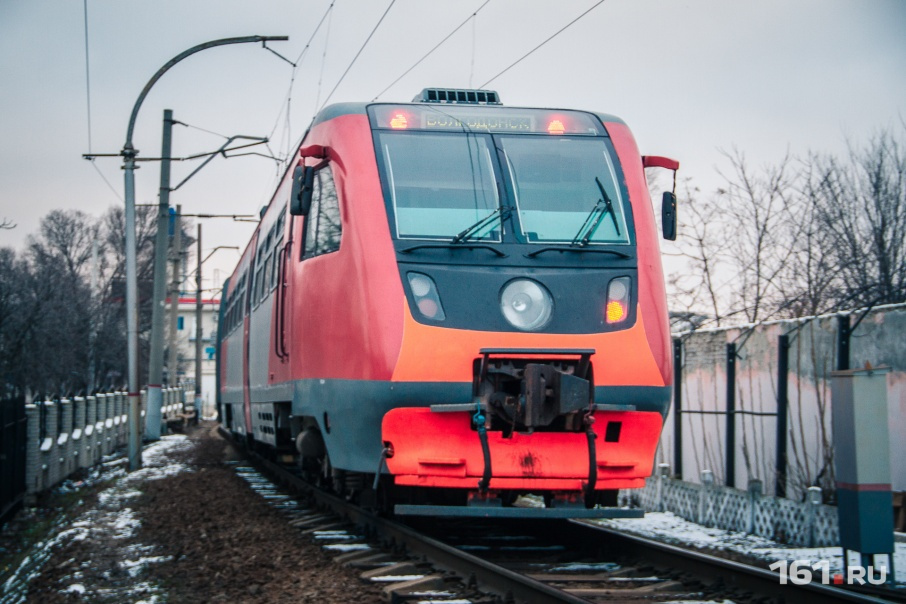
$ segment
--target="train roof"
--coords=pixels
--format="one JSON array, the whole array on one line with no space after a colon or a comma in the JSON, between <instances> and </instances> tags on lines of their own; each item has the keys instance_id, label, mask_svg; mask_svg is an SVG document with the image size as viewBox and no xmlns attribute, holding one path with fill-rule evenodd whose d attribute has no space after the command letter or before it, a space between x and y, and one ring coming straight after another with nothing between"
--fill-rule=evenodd
<instances>
[{"instance_id":1,"label":"train roof","mask_svg":"<svg viewBox=\"0 0 906 604\"><path fill-rule=\"evenodd\" d=\"M437 98L436 92L447 93L470 93L474 92L493 94L495 99L499 99L494 91L467 91L447 89L424 89L421 94L411 101L398 103L390 101L370 102L349 102L332 104L321 110L315 117L310 127L344 115L366 115L368 107L372 105L412 105L416 106L453 104L460 105L465 105L479 109L497 110L516 109L537 109L567 111L581 111L595 115L603 122L626 124L622 119L614 115L600 112L566 108L511 106L505 105L498 101L492 102L472 102L424 100L422 99ZM441 94L445 99L453 94Z\"/></svg>"}]
</instances>

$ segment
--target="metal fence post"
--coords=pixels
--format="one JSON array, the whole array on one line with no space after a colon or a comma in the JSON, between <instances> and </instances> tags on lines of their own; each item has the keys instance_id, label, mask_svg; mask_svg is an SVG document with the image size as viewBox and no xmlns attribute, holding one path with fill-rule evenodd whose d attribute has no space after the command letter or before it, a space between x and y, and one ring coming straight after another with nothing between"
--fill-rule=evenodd
<instances>
[{"instance_id":1,"label":"metal fence post","mask_svg":"<svg viewBox=\"0 0 906 604\"><path fill-rule=\"evenodd\" d=\"M714 480L713 472L710 470L703 470L701 473L701 486L699 490L698 513L697 523L701 525L708 526L706 522L707 518L707 505L709 501L711 487L713 486Z\"/></svg>"},{"instance_id":2,"label":"metal fence post","mask_svg":"<svg viewBox=\"0 0 906 604\"><path fill-rule=\"evenodd\" d=\"M682 413L682 371L683 341L679 338L673 338L673 351L674 379L673 396L674 404L673 408L674 444L674 471L676 479L682 479L683 469Z\"/></svg>"},{"instance_id":3,"label":"metal fence post","mask_svg":"<svg viewBox=\"0 0 906 604\"><path fill-rule=\"evenodd\" d=\"M837 320L838 327L837 334L837 360L836 367L837 371L845 371L850 369L850 351L851 321L849 315L838 315Z\"/></svg>"},{"instance_id":4,"label":"metal fence post","mask_svg":"<svg viewBox=\"0 0 906 604\"><path fill-rule=\"evenodd\" d=\"M775 470L775 497L786 497L787 445L788 387L789 357L790 344L788 334L779 335L778 348L778 369L776 443Z\"/></svg>"},{"instance_id":5,"label":"metal fence post","mask_svg":"<svg viewBox=\"0 0 906 604\"><path fill-rule=\"evenodd\" d=\"M664 483L668 478L670 469L669 464L663 463L658 465L656 493L657 509L660 513L665 511L664 493Z\"/></svg>"},{"instance_id":6,"label":"metal fence post","mask_svg":"<svg viewBox=\"0 0 906 604\"><path fill-rule=\"evenodd\" d=\"M755 525L758 505L763 493L763 482L759 479L750 479L748 483L748 514L745 532L748 534L755 534Z\"/></svg>"},{"instance_id":7,"label":"metal fence post","mask_svg":"<svg viewBox=\"0 0 906 604\"><path fill-rule=\"evenodd\" d=\"M726 430L725 453L725 486L735 487L735 394L737 349L734 341L726 344L726 371L727 375L726 392Z\"/></svg>"},{"instance_id":8,"label":"metal fence post","mask_svg":"<svg viewBox=\"0 0 906 604\"><path fill-rule=\"evenodd\" d=\"M807 532L808 539L807 543L807 547L815 547L816 539L817 506L821 504L822 500L822 492L820 487L813 486L808 488L806 510Z\"/></svg>"}]
</instances>

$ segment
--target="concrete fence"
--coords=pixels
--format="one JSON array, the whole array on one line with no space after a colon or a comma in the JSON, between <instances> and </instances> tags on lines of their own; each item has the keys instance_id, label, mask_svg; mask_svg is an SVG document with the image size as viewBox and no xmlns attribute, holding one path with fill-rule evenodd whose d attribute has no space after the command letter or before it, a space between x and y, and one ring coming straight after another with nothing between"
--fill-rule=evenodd
<instances>
[{"instance_id":1,"label":"concrete fence","mask_svg":"<svg viewBox=\"0 0 906 604\"><path fill-rule=\"evenodd\" d=\"M27 495L33 496L58 484L80 469L89 468L127 444L127 395L124 391L53 401L40 401L25 406L27 425L25 477ZM166 418L182 415L184 409L185 393L181 388L165 388L163 392L162 414ZM142 420L145 414L146 394L142 391Z\"/></svg>"}]
</instances>

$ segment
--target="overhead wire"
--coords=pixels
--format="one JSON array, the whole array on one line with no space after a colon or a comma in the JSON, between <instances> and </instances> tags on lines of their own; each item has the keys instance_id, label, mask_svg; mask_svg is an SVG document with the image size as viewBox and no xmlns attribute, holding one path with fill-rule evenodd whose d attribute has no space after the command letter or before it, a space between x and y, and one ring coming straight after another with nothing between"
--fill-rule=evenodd
<instances>
[{"instance_id":1,"label":"overhead wire","mask_svg":"<svg viewBox=\"0 0 906 604\"><path fill-rule=\"evenodd\" d=\"M327 52L329 47L331 27L332 23L332 13L328 19L322 56L321 65L316 93L316 101L314 107L313 113L317 113L319 109L320 99L323 79L326 63Z\"/></svg>"},{"instance_id":2,"label":"overhead wire","mask_svg":"<svg viewBox=\"0 0 906 604\"><path fill-rule=\"evenodd\" d=\"M474 70L477 45L477 21L476 17L478 10L471 16L472 24L472 49L470 65L469 88L473 87Z\"/></svg>"},{"instance_id":3,"label":"overhead wire","mask_svg":"<svg viewBox=\"0 0 906 604\"><path fill-rule=\"evenodd\" d=\"M97 166L95 161L91 158L90 163L95 170L108 187L113 193L119 201L124 202L124 198L123 197L104 175Z\"/></svg>"},{"instance_id":4,"label":"overhead wire","mask_svg":"<svg viewBox=\"0 0 906 604\"><path fill-rule=\"evenodd\" d=\"M297 66L305 54L308 50L314 38L320 29L328 15L334 7L335 0L333 0L328 7L309 39L305 46L300 53L295 62Z\"/></svg>"},{"instance_id":5,"label":"overhead wire","mask_svg":"<svg viewBox=\"0 0 906 604\"><path fill-rule=\"evenodd\" d=\"M477 15L491 0L486 0L483 4L453 30L437 44L390 84L375 96L371 101L375 101L396 84L438 49L471 20L475 18ZM474 66L474 47L473 49L473 68Z\"/></svg>"},{"instance_id":6,"label":"overhead wire","mask_svg":"<svg viewBox=\"0 0 906 604\"><path fill-rule=\"evenodd\" d=\"M391 0L391 1L387 8L364 42L361 47L331 91L327 96L319 108L319 110L325 106L340 85L367 45L397 0Z\"/></svg>"},{"instance_id":7,"label":"overhead wire","mask_svg":"<svg viewBox=\"0 0 906 604\"><path fill-rule=\"evenodd\" d=\"M83 0L84 29L85 51L86 102L87 114L87 127L88 145L89 153L87 159L96 172L118 200L124 203L124 198L110 182L98 167L92 155L92 133L91 110L90 83L89 36L88 17L88 0Z\"/></svg>"},{"instance_id":8,"label":"overhead wire","mask_svg":"<svg viewBox=\"0 0 906 604\"><path fill-rule=\"evenodd\" d=\"M552 40L606 1L607 0L598 0L597 2L581 14L560 29L538 45L480 86L478 88L484 88L499 77L505 73Z\"/></svg>"},{"instance_id":9,"label":"overhead wire","mask_svg":"<svg viewBox=\"0 0 906 604\"><path fill-rule=\"evenodd\" d=\"M290 82L284 99L281 103L281 109L268 136L269 139L272 138L280 123L281 119L285 115L285 124L284 129L286 133L287 147L289 143L290 124L292 97L295 82L295 78L299 68L315 37L318 33L334 6L336 0L333 0L325 11L304 47L303 47L295 61L291 63L293 67L290 78Z\"/></svg>"}]
</instances>

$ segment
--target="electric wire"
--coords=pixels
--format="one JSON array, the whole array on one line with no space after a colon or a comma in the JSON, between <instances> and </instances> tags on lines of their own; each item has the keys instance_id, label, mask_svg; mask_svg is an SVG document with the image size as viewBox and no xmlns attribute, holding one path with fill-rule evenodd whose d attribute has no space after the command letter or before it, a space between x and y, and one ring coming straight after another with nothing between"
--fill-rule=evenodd
<instances>
[{"instance_id":1,"label":"electric wire","mask_svg":"<svg viewBox=\"0 0 906 604\"><path fill-rule=\"evenodd\" d=\"M482 89L515 66L549 42L588 14L593 10L605 2L607 0L598 0L596 3L545 40L487 81L480 86Z\"/></svg>"},{"instance_id":2,"label":"electric wire","mask_svg":"<svg viewBox=\"0 0 906 604\"><path fill-rule=\"evenodd\" d=\"M83 0L84 29L85 49L85 66L86 88L87 128L89 156L92 152L92 133L91 110L90 83L89 39L88 16L88 0ZM89 157L89 162L96 172L118 200L124 203L124 198L103 174L96 164L94 157Z\"/></svg>"},{"instance_id":3,"label":"electric wire","mask_svg":"<svg viewBox=\"0 0 906 604\"><path fill-rule=\"evenodd\" d=\"M303 59L310 48L311 44L333 8L336 0L333 0L325 11L302 50L300 52L295 61L291 63L293 67L287 92L280 104L281 108L270 132L267 138L272 139L274 134L279 126L281 120L285 115L285 124L284 128L288 155L289 139L291 131L290 121L291 115L292 98L296 75L301 65Z\"/></svg>"},{"instance_id":4,"label":"electric wire","mask_svg":"<svg viewBox=\"0 0 906 604\"><path fill-rule=\"evenodd\" d=\"M477 10L472 16L472 48L470 65L469 88L473 87L474 70L477 45L477 19L474 18L477 14Z\"/></svg>"},{"instance_id":5,"label":"electric wire","mask_svg":"<svg viewBox=\"0 0 906 604\"><path fill-rule=\"evenodd\" d=\"M220 133L206 129L187 123L175 120L172 121L176 125L181 125L187 128L196 130L219 137L225 139L229 139L230 137Z\"/></svg>"},{"instance_id":6,"label":"electric wire","mask_svg":"<svg viewBox=\"0 0 906 604\"><path fill-rule=\"evenodd\" d=\"M387 8L370 33L361 47L331 91L320 107L319 110L325 106L344 79L371 39L397 0L391 0L391 1Z\"/></svg>"},{"instance_id":7,"label":"electric wire","mask_svg":"<svg viewBox=\"0 0 906 604\"><path fill-rule=\"evenodd\" d=\"M314 38L320 29L328 15L329 15L335 4L335 0L333 0L328 7L309 39L294 63L298 66L301 60L309 48Z\"/></svg>"},{"instance_id":8,"label":"electric wire","mask_svg":"<svg viewBox=\"0 0 906 604\"><path fill-rule=\"evenodd\" d=\"M327 28L325 36L323 54L322 52L321 66L319 74L318 84L316 94L316 101L314 107L313 113L317 114L319 106L324 72L325 71L327 52L329 47L330 35L332 23L332 12L327 23Z\"/></svg>"},{"instance_id":9,"label":"electric wire","mask_svg":"<svg viewBox=\"0 0 906 604\"><path fill-rule=\"evenodd\" d=\"M90 163L104 182L117 198L121 203L125 201L123 197L117 190L108 180L100 170L97 166L93 158L91 158Z\"/></svg>"},{"instance_id":10,"label":"electric wire","mask_svg":"<svg viewBox=\"0 0 906 604\"><path fill-rule=\"evenodd\" d=\"M438 49L471 20L475 18L477 15L491 0L486 0L483 4L453 30L437 44L390 84L375 96L372 100L372 102L376 100L396 84ZM474 47L473 49L473 68L474 66Z\"/></svg>"}]
</instances>

